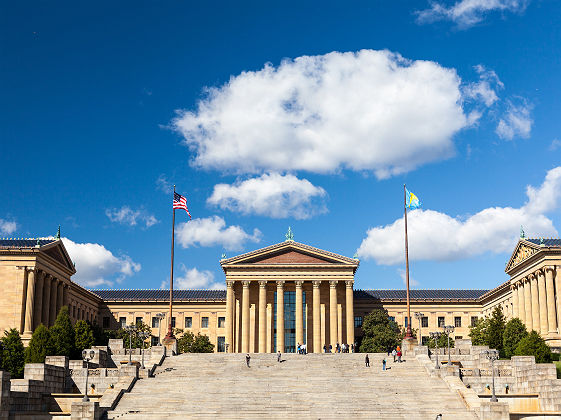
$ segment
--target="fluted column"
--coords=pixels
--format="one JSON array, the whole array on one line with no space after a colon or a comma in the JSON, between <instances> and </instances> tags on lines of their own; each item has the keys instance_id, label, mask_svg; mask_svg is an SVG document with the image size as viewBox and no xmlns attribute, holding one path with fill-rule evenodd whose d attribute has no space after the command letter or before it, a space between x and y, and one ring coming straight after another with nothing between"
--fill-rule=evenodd
<instances>
[{"instance_id":1,"label":"fluted column","mask_svg":"<svg viewBox=\"0 0 561 420\"><path fill-rule=\"evenodd\" d=\"M63 284L63 306L67 306L68 308L69 302L68 298L69 294L69 286L65 284ZM70 311L70 308L69 309Z\"/></svg>"},{"instance_id":2,"label":"fluted column","mask_svg":"<svg viewBox=\"0 0 561 420\"><path fill-rule=\"evenodd\" d=\"M537 274L538 292L539 300L540 334L544 337L546 337L548 333L548 312L546 295L546 291L545 276L543 270L538 270Z\"/></svg>"},{"instance_id":3,"label":"fluted column","mask_svg":"<svg viewBox=\"0 0 561 420\"><path fill-rule=\"evenodd\" d=\"M250 322L250 315L249 311L250 307L249 300L249 291L250 281L242 281L242 352L245 353L249 352Z\"/></svg>"},{"instance_id":4,"label":"fluted column","mask_svg":"<svg viewBox=\"0 0 561 420\"><path fill-rule=\"evenodd\" d=\"M303 292L302 288L303 284L303 281L297 280L295 283L296 290L295 301L295 311L296 343L298 344L303 344Z\"/></svg>"},{"instance_id":5,"label":"fluted column","mask_svg":"<svg viewBox=\"0 0 561 420\"><path fill-rule=\"evenodd\" d=\"M511 283L512 308L513 311L512 316L513 318L517 318L519 317L518 310L518 294L519 290L517 285Z\"/></svg>"},{"instance_id":6,"label":"fluted column","mask_svg":"<svg viewBox=\"0 0 561 420\"><path fill-rule=\"evenodd\" d=\"M558 271L558 267L560 266L555 266L554 280L555 284L556 295L557 317L557 328L558 328L557 332L561 334L561 276Z\"/></svg>"},{"instance_id":7,"label":"fluted column","mask_svg":"<svg viewBox=\"0 0 561 420\"><path fill-rule=\"evenodd\" d=\"M267 341L266 336L266 329L267 325L266 320L267 319L266 312L266 292L267 280L259 281L259 321L259 343L258 347L259 349L259 353L265 353Z\"/></svg>"},{"instance_id":8,"label":"fluted column","mask_svg":"<svg viewBox=\"0 0 561 420\"><path fill-rule=\"evenodd\" d=\"M277 298L276 329L277 330L276 337L276 343L277 351L284 352L284 343L285 345L284 335L284 281L277 281Z\"/></svg>"},{"instance_id":9,"label":"fluted column","mask_svg":"<svg viewBox=\"0 0 561 420\"><path fill-rule=\"evenodd\" d=\"M548 318L548 335L552 336L557 333L557 324L555 303L554 284L553 276L554 274L554 267L549 266L544 268L545 273L546 287L546 298Z\"/></svg>"},{"instance_id":10,"label":"fluted column","mask_svg":"<svg viewBox=\"0 0 561 420\"><path fill-rule=\"evenodd\" d=\"M43 292L43 296L42 321L46 327L50 327L50 315L51 307L52 301L51 303L52 276L48 274L45 274L44 279Z\"/></svg>"},{"instance_id":11,"label":"fluted column","mask_svg":"<svg viewBox=\"0 0 561 420\"><path fill-rule=\"evenodd\" d=\"M321 325L320 302L320 289L321 281L317 280L312 281L313 287L313 349L313 353L321 353L322 349L321 342Z\"/></svg>"},{"instance_id":12,"label":"fluted column","mask_svg":"<svg viewBox=\"0 0 561 420\"><path fill-rule=\"evenodd\" d=\"M50 319L51 325L54 325L58 313L57 309L58 301L57 303L58 295L58 279L54 278L53 277L51 284L51 291L50 295L51 299L49 304L50 308Z\"/></svg>"},{"instance_id":13,"label":"fluted column","mask_svg":"<svg viewBox=\"0 0 561 420\"><path fill-rule=\"evenodd\" d=\"M354 300L353 287L354 281L350 280L346 280L346 306L345 310L346 316L347 343L347 345L354 344Z\"/></svg>"},{"instance_id":14,"label":"fluted column","mask_svg":"<svg viewBox=\"0 0 561 420\"><path fill-rule=\"evenodd\" d=\"M540 332L540 318L539 301L538 282L536 274L531 274L531 286L532 308L532 329L536 331L536 332Z\"/></svg>"},{"instance_id":15,"label":"fluted column","mask_svg":"<svg viewBox=\"0 0 561 420\"><path fill-rule=\"evenodd\" d=\"M530 278L526 277L524 280L524 289L525 311L525 324L528 330L530 330L533 328L532 315L532 306L531 291Z\"/></svg>"},{"instance_id":16,"label":"fluted column","mask_svg":"<svg viewBox=\"0 0 561 420\"><path fill-rule=\"evenodd\" d=\"M518 295L519 317L523 324L525 325L526 314L525 313L525 299L524 290L523 279L517 282L518 290Z\"/></svg>"},{"instance_id":17,"label":"fluted column","mask_svg":"<svg viewBox=\"0 0 561 420\"><path fill-rule=\"evenodd\" d=\"M37 270L36 274L35 295L34 321L34 328L35 328L42 323L43 299L43 288L45 273L42 271Z\"/></svg>"},{"instance_id":18,"label":"fluted column","mask_svg":"<svg viewBox=\"0 0 561 420\"><path fill-rule=\"evenodd\" d=\"M24 276L25 280L27 284L26 303L24 330L23 335L31 335L33 331L34 302L35 300L35 270L29 270L25 267Z\"/></svg>"},{"instance_id":19,"label":"fluted column","mask_svg":"<svg viewBox=\"0 0 561 420\"><path fill-rule=\"evenodd\" d=\"M234 350L233 336L234 314L233 315L234 292L233 290L234 282L228 279L226 282L227 287L226 300L226 319L225 325L226 329L225 336L225 341L227 345L227 351L233 354Z\"/></svg>"},{"instance_id":20,"label":"fluted column","mask_svg":"<svg viewBox=\"0 0 561 420\"><path fill-rule=\"evenodd\" d=\"M337 286L338 280L329 280L330 286L330 341L332 348L332 352L336 351L337 338L338 334L337 323Z\"/></svg>"}]
</instances>

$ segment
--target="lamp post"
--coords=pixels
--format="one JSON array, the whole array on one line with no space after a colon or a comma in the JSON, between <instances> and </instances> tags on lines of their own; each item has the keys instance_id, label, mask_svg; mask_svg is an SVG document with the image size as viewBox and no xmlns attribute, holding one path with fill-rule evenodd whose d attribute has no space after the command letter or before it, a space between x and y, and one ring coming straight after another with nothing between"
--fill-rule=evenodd
<instances>
[{"instance_id":1,"label":"lamp post","mask_svg":"<svg viewBox=\"0 0 561 420\"><path fill-rule=\"evenodd\" d=\"M435 341L435 352L436 356L435 369L440 369L440 366L438 362L438 340L442 333L440 332L430 332L429 334L430 338L434 339Z\"/></svg>"},{"instance_id":2,"label":"lamp post","mask_svg":"<svg viewBox=\"0 0 561 420\"><path fill-rule=\"evenodd\" d=\"M161 346L161 320L165 318L165 314L161 312L159 314L158 312L155 316L158 320L158 345Z\"/></svg>"},{"instance_id":3,"label":"lamp post","mask_svg":"<svg viewBox=\"0 0 561 420\"><path fill-rule=\"evenodd\" d=\"M141 368L143 369L145 368L144 361L144 350L145 340L151 335L149 332L145 331L140 331L138 334L139 338L142 340L141 355Z\"/></svg>"},{"instance_id":4,"label":"lamp post","mask_svg":"<svg viewBox=\"0 0 561 420\"><path fill-rule=\"evenodd\" d=\"M132 365L132 336L133 334L136 330L136 326L134 325L127 325L126 327L125 325L125 329L129 334L129 363L128 361L127 365Z\"/></svg>"},{"instance_id":5,"label":"lamp post","mask_svg":"<svg viewBox=\"0 0 561 420\"><path fill-rule=\"evenodd\" d=\"M414 314L415 318L417 318L419 322L419 346L423 345L422 344L421 324L421 321L424 316L424 314L420 312L415 312Z\"/></svg>"},{"instance_id":6,"label":"lamp post","mask_svg":"<svg viewBox=\"0 0 561 420\"><path fill-rule=\"evenodd\" d=\"M487 350L480 353L485 355L487 359L491 361L492 373L492 396L490 401L493 402L497 402L498 400L495 393L495 384L494 365L494 361L498 360L499 358L499 354L498 350Z\"/></svg>"},{"instance_id":7,"label":"lamp post","mask_svg":"<svg viewBox=\"0 0 561 420\"><path fill-rule=\"evenodd\" d=\"M85 362L86 360L86 372L85 391L84 396L82 400L84 402L88 402L89 400L87 393L88 391L88 387L89 365L89 361L93 359L95 355L95 354L94 350L83 350L82 353L82 357Z\"/></svg>"},{"instance_id":8,"label":"lamp post","mask_svg":"<svg viewBox=\"0 0 561 420\"><path fill-rule=\"evenodd\" d=\"M450 333L452 333L453 332L455 327L450 325L446 326L444 326L444 331L447 335L448 347L448 363L449 367L451 365L450 348Z\"/></svg>"}]
</instances>

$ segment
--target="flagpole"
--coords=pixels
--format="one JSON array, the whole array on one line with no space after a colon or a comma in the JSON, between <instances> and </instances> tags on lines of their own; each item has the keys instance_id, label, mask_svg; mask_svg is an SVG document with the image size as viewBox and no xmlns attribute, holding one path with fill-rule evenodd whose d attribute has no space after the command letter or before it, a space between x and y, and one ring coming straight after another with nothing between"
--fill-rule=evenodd
<instances>
[{"instance_id":1,"label":"flagpole","mask_svg":"<svg viewBox=\"0 0 561 420\"><path fill-rule=\"evenodd\" d=\"M407 219L407 205L406 190L406 186L404 183L404 209L405 243L405 248L406 270L406 287L407 309L407 321L406 334L405 338L412 338L411 324L410 307L410 301L409 278L409 270L408 247Z\"/></svg>"},{"instance_id":2,"label":"flagpole","mask_svg":"<svg viewBox=\"0 0 561 420\"><path fill-rule=\"evenodd\" d=\"M175 338L173 332L172 326L173 296L173 285L174 263L174 236L175 214L175 207L172 210L173 215L172 218L172 235L171 254L170 289L170 296L169 317L168 330L166 338ZM175 184L174 187L174 193L173 197L175 197Z\"/></svg>"}]
</instances>

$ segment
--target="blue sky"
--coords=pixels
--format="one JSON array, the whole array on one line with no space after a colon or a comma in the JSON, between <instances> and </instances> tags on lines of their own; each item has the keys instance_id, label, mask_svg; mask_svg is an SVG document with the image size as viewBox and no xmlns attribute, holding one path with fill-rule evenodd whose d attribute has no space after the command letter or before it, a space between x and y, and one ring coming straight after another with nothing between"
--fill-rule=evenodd
<instances>
[{"instance_id":1,"label":"blue sky","mask_svg":"<svg viewBox=\"0 0 561 420\"><path fill-rule=\"evenodd\" d=\"M180 211L176 218L176 280L181 288L224 287L219 256L231 256L282 241L289 225L298 241L352 257L357 250L361 260L354 288L403 288L403 183L418 195L424 207L409 214L411 273L416 288L492 288L506 280L504 268L523 225L528 236L558 236L561 187L560 150L561 5L553 0L419 1L288 2L95 2L13 2L0 5L0 166L0 237L32 237L53 235L59 225L78 270L75 280L90 287L159 288L169 281L171 218L170 184L187 197L193 221Z\"/></svg>"}]
</instances>

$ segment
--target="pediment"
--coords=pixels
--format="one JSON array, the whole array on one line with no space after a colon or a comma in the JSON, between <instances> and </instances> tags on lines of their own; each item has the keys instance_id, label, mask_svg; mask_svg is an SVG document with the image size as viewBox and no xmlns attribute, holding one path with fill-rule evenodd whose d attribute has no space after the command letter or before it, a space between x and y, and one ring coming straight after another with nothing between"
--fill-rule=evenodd
<instances>
[{"instance_id":1,"label":"pediment","mask_svg":"<svg viewBox=\"0 0 561 420\"><path fill-rule=\"evenodd\" d=\"M74 273L75 269L74 265L63 244L61 240L49 244L40 248L42 252L70 270L70 271Z\"/></svg>"},{"instance_id":2,"label":"pediment","mask_svg":"<svg viewBox=\"0 0 561 420\"><path fill-rule=\"evenodd\" d=\"M245 261L246 264L331 264L334 262L324 258L322 258L294 250L289 249L276 253L272 255L268 254L252 259Z\"/></svg>"},{"instance_id":3,"label":"pediment","mask_svg":"<svg viewBox=\"0 0 561 420\"><path fill-rule=\"evenodd\" d=\"M520 240L515 249L509 261L505 270L507 272L540 251L540 247L528 241Z\"/></svg>"}]
</instances>

